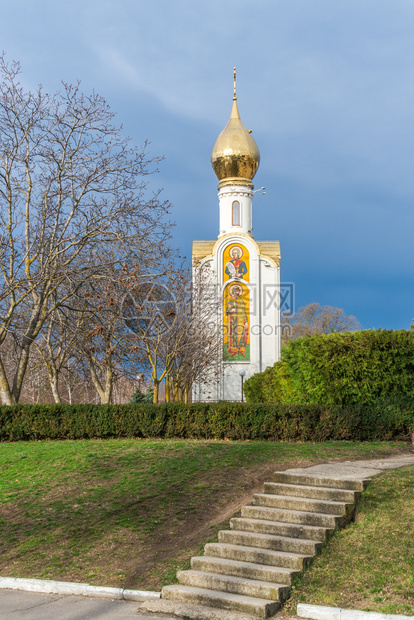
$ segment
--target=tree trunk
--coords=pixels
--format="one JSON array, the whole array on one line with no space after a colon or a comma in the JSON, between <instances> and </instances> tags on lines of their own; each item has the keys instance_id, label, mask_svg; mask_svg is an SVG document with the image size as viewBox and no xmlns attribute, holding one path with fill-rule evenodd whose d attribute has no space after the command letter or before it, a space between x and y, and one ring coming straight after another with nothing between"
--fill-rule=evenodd
<instances>
[{"instance_id":1,"label":"tree trunk","mask_svg":"<svg viewBox=\"0 0 414 620\"><path fill-rule=\"evenodd\" d=\"M52 376L54 377L49 377L51 390L53 395L54 401L56 403L60 403L62 402L60 397L58 385L58 377L56 376Z\"/></svg>"},{"instance_id":2,"label":"tree trunk","mask_svg":"<svg viewBox=\"0 0 414 620\"><path fill-rule=\"evenodd\" d=\"M104 391L96 373L95 368L93 362L93 360L89 359L88 360L88 365L91 375L92 382L97 392L102 404L105 399L105 391Z\"/></svg>"},{"instance_id":3,"label":"tree trunk","mask_svg":"<svg viewBox=\"0 0 414 620\"><path fill-rule=\"evenodd\" d=\"M153 382L154 388L153 399L153 403L155 404L159 403L158 402L159 382L155 380Z\"/></svg>"},{"instance_id":4,"label":"tree trunk","mask_svg":"<svg viewBox=\"0 0 414 620\"><path fill-rule=\"evenodd\" d=\"M13 397L7 378L4 367L2 359L0 357L0 393L2 404L9 405L15 404Z\"/></svg>"},{"instance_id":5,"label":"tree trunk","mask_svg":"<svg viewBox=\"0 0 414 620\"><path fill-rule=\"evenodd\" d=\"M45 300L47 300L47 295L43 289L40 297L37 292L33 292L32 294L35 299L35 305L32 311L29 325L23 337L19 359L13 382L12 392L14 402L19 402L21 391L29 360L30 353L30 349L38 335L42 325L45 319L43 315L45 310Z\"/></svg>"},{"instance_id":6,"label":"tree trunk","mask_svg":"<svg viewBox=\"0 0 414 620\"><path fill-rule=\"evenodd\" d=\"M104 400L103 402L101 398L101 404L110 404L112 400L113 391L114 375L113 369L111 367L107 367L106 372L106 383L104 395Z\"/></svg>"},{"instance_id":7,"label":"tree trunk","mask_svg":"<svg viewBox=\"0 0 414 620\"><path fill-rule=\"evenodd\" d=\"M12 391L13 395L13 399L15 403L19 402L22 387L24 378L26 371L29 359L30 348L30 344L23 344L13 383Z\"/></svg>"},{"instance_id":8,"label":"tree trunk","mask_svg":"<svg viewBox=\"0 0 414 620\"><path fill-rule=\"evenodd\" d=\"M165 378L165 399L168 404L170 401L170 380L168 374L167 374Z\"/></svg>"},{"instance_id":9,"label":"tree trunk","mask_svg":"<svg viewBox=\"0 0 414 620\"><path fill-rule=\"evenodd\" d=\"M49 381L53 397L55 403L60 403L62 402L60 397L58 383L58 374L57 369L53 362L51 364L45 363L47 369Z\"/></svg>"}]
</instances>

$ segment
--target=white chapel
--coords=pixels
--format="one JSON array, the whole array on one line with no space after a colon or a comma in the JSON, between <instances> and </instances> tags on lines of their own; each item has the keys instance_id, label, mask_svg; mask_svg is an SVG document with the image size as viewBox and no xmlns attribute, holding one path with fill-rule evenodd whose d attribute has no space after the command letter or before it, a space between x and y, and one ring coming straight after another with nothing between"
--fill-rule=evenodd
<instances>
[{"instance_id":1,"label":"white chapel","mask_svg":"<svg viewBox=\"0 0 414 620\"><path fill-rule=\"evenodd\" d=\"M193 390L193 401L242 400L241 384L254 374L263 371L280 359L280 241L256 241L253 235L253 207L254 187L252 182L260 163L260 153L251 132L244 127L238 109L236 91L236 74L234 70L234 87L232 108L229 121L215 142L211 156L211 164L218 179L219 223L219 238L214 241L193 241L193 282L197 282L196 274L207 268L212 275L215 285L212 289L217 299L210 299L211 303L216 303L216 317L222 340L218 372L211 376L211 380L195 383Z\"/></svg>"}]
</instances>

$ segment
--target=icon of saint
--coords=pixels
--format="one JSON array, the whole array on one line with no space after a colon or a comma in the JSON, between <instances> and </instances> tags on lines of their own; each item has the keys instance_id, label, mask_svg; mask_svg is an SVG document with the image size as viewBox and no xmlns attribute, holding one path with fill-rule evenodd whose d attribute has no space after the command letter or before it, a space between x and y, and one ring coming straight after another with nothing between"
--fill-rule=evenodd
<instances>
[{"instance_id":1,"label":"icon of saint","mask_svg":"<svg viewBox=\"0 0 414 620\"><path fill-rule=\"evenodd\" d=\"M242 297L243 293L242 287L236 283L229 287L229 300L225 310L228 317L228 334L227 351L230 358L241 355L246 358L246 349L248 341L248 318L245 303Z\"/></svg>"},{"instance_id":2,"label":"icon of saint","mask_svg":"<svg viewBox=\"0 0 414 620\"><path fill-rule=\"evenodd\" d=\"M225 264L225 273L231 278L236 278L243 279L243 277L247 272L247 268L245 263L242 258L243 252L241 248L237 246L233 246L230 251L231 260Z\"/></svg>"}]
</instances>

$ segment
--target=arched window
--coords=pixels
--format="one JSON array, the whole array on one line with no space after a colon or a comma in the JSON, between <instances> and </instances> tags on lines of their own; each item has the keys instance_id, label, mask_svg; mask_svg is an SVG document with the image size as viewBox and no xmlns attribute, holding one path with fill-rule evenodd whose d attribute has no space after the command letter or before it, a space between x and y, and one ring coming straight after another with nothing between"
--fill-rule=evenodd
<instances>
[{"instance_id":1,"label":"arched window","mask_svg":"<svg viewBox=\"0 0 414 620\"><path fill-rule=\"evenodd\" d=\"M232 225L235 226L240 226L240 205L239 201L233 201L232 206Z\"/></svg>"}]
</instances>

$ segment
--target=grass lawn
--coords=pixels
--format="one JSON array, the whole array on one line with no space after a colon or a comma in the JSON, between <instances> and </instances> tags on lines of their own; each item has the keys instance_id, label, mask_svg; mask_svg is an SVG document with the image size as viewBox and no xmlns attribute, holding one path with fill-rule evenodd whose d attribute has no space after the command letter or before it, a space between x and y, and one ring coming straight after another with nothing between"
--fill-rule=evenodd
<instances>
[{"instance_id":1,"label":"grass lawn","mask_svg":"<svg viewBox=\"0 0 414 620\"><path fill-rule=\"evenodd\" d=\"M295 584L293 592L284 610L294 614L298 602L394 614L414 615L414 467L393 471L375 478L371 481L358 506L356 520L334 536L311 566Z\"/></svg>"},{"instance_id":2,"label":"grass lawn","mask_svg":"<svg viewBox=\"0 0 414 620\"><path fill-rule=\"evenodd\" d=\"M189 558L201 549L242 505L250 502L253 493L262 490L263 481L271 479L272 471L337 459L366 459L409 450L408 444L334 442L322 444L302 443L153 440L90 440L86 441L46 441L0 444L0 575L86 582L99 585L156 589L173 581L176 569L188 566ZM408 546L400 549L408 579L409 561L412 570L412 556L407 560ZM377 501L370 491L367 507ZM411 502L411 517L406 516L408 530L414 512ZM384 550L384 564L390 555ZM396 472L395 481L402 483ZM372 581L372 588L381 586ZM375 595L381 597L381 588Z\"/></svg>"}]
</instances>

